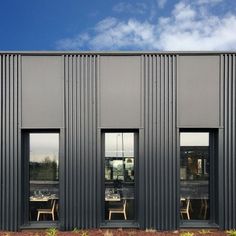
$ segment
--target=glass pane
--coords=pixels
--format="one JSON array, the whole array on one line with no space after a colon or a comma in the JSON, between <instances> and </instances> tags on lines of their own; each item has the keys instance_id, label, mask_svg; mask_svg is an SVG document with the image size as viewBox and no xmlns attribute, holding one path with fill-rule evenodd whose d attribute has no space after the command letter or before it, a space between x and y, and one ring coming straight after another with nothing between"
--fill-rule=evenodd
<instances>
[{"instance_id":1,"label":"glass pane","mask_svg":"<svg viewBox=\"0 0 236 236\"><path fill-rule=\"evenodd\" d=\"M209 134L208 132L200 133L186 132L180 134L180 146L209 146Z\"/></svg>"},{"instance_id":2,"label":"glass pane","mask_svg":"<svg viewBox=\"0 0 236 236\"><path fill-rule=\"evenodd\" d=\"M180 151L180 191L181 197L180 201L181 209L180 211L181 219L188 220L205 220L209 219L209 170L210 166L209 149L209 133L181 133L180 138L180 144L181 142Z\"/></svg>"},{"instance_id":3,"label":"glass pane","mask_svg":"<svg viewBox=\"0 0 236 236\"><path fill-rule=\"evenodd\" d=\"M134 180L134 158L125 158L124 165L124 173L125 181L128 182L133 182Z\"/></svg>"},{"instance_id":4,"label":"glass pane","mask_svg":"<svg viewBox=\"0 0 236 236\"><path fill-rule=\"evenodd\" d=\"M106 133L105 136L105 220L133 220L135 216L134 215L134 202L135 198L134 191L135 188L134 183L135 179L134 172L134 133Z\"/></svg>"},{"instance_id":5,"label":"glass pane","mask_svg":"<svg viewBox=\"0 0 236 236\"><path fill-rule=\"evenodd\" d=\"M124 178L123 171L124 173L123 166L123 161L122 159L120 160L106 159L105 164L105 179L108 180L124 180Z\"/></svg>"},{"instance_id":6,"label":"glass pane","mask_svg":"<svg viewBox=\"0 0 236 236\"><path fill-rule=\"evenodd\" d=\"M30 221L57 220L59 213L58 209L59 193L59 178L58 174L59 160L59 134L51 133L30 133L30 145L29 168L30 194L29 201L29 213Z\"/></svg>"},{"instance_id":7,"label":"glass pane","mask_svg":"<svg viewBox=\"0 0 236 236\"><path fill-rule=\"evenodd\" d=\"M106 133L105 136L105 157L134 157L134 145L133 141L134 139L134 134L132 133Z\"/></svg>"}]
</instances>

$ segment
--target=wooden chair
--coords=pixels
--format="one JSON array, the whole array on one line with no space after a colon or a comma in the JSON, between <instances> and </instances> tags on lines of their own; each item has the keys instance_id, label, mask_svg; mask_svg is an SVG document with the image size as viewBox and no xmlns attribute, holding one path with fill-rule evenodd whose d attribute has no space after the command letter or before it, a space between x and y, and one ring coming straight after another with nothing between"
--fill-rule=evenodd
<instances>
[{"instance_id":1,"label":"wooden chair","mask_svg":"<svg viewBox=\"0 0 236 236\"><path fill-rule=\"evenodd\" d=\"M55 212L56 200L54 200L56 199L52 200L52 208L50 209L37 209L38 213L37 217L37 221L39 221L41 213L42 214L48 214L52 215L52 219L54 222L55 218Z\"/></svg>"},{"instance_id":2,"label":"wooden chair","mask_svg":"<svg viewBox=\"0 0 236 236\"><path fill-rule=\"evenodd\" d=\"M125 219L126 220L127 220L126 211L127 200L124 200L123 205L120 207L109 208L109 220L111 220L112 213L113 214L123 214Z\"/></svg>"},{"instance_id":3,"label":"wooden chair","mask_svg":"<svg viewBox=\"0 0 236 236\"><path fill-rule=\"evenodd\" d=\"M183 220L183 214L186 214L187 215L187 219L190 220L189 207L190 209L190 199L188 198L184 200L183 199L184 207L183 205L180 209L180 213L182 217Z\"/></svg>"}]
</instances>

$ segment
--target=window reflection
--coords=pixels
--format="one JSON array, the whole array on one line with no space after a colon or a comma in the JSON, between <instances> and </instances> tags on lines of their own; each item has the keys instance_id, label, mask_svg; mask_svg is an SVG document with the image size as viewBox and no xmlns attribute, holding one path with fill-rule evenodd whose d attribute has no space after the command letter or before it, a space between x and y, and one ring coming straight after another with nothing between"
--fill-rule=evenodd
<instances>
[{"instance_id":1,"label":"window reflection","mask_svg":"<svg viewBox=\"0 0 236 236\"><path fill-rule=\"evenodd\" d=\"M134 164L135 160L134 153L134 133L105 133L105 220L130 220L134 219L134 183L135 179L134 174Z\"/></svg>"},{"instance_id":2,"label":"window reflection","mask_svg":"<svg viewBox=\"0 0 236 236\"><path fill-rule=\"evenodd\" d=\"M180 149L180 191L181 197L180 201L181 205L180 214L182 219L193 220L205 220L209 219L209 170L210 166L209 149L209 132L201 133L187 133L183 132L180 136L180 140L181 144Z\"/></svg>"},{"instance_id":3,"label":"window reflection","mask_svg":"<svg viewBox=\"0 0 236 236\"><path fill-rule=\"evenodd\" d=\"M134 157L134 134L132 133L106 133L105 138L105 157Z\"/></svg>"},{"instance_id":4,"label":"window reflection","mask_svg":"<svg viewBox=\"0 0 236 236\"><path fill-rule=\"evenodd\" d=\"M51 133L30 133L30 145L29 168L30 193L29 202L29 213L30 221L40 221L57 220L59 215L58 203L59 199L59 178L58 174L59 158L59 134Z\"/></svg>"}]
</instances>

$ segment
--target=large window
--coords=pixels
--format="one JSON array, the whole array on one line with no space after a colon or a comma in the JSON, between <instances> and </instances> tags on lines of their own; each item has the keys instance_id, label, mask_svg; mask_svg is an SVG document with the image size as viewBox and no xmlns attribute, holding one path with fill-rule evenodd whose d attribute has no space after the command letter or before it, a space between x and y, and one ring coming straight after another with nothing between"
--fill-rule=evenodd
<instances>
[{"instance_id":1,"label":"large window","mask_svg":"<svg viewBox=\"0 0 236 236\"><path fill-rule=\"evenodd\" d=\"M105 133L105 152L104 159L105 167L104 165L105 193L105 220L134 220L134 207L135 193L135 163L136 159L135 154L135 133Z\"/></svg>"},{"instance_id":2,"label":"large window","mask_svg":"<svg viewBox=\"0 0 236 236\"><path fill-rule=\"evenodd\" d=\"M180 215L182 220L208 220L210 215L209 189L210 183L210 153L209 136L209 132L181 132L180 135Z\"/></svg>"},{"instance_id":3,"label":"large window","mask_svg":"<svg viewBox=\"0 0 236 236\"><path fill-rule=\"evenodd\" d=\"M58 173L59 161L59 133L30 133L29 136L29 221L53 221L58 219L59 215L59 177Z\"/></svg>"}]
</instances>

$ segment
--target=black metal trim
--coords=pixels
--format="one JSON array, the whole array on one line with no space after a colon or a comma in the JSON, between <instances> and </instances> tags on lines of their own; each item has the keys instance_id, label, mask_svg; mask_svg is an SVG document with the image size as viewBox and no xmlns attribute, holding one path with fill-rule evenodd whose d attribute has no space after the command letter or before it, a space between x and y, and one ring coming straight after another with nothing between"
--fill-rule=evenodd
<instances>
[{"instance_id":1,"label":"black metal trim","mask_svg":"<svg viewBox=\"0 0 236 236\"><path fill-rule=\"evenodd\" d=\"M61 197L61 185L60 183L62 178L60 173L61 167L62 153L64 145L62 145L62 137L61 130L59 129L52 129L54 128L46 129L39 129L35 128L37 129L21 129L21 141L22 145L21 154L23 158L22 161L22 177L21 175L22 180L21 187L22 185L21 212L21 217L20 228L25 227L37 225L38 226L42 225L43 226L39 228L45 228L44 226L46 221L37 222L33 221L29 221L29 201L25 200L29 198L29 148L30 143L29 136L32 133L55 133L59 134L59 196ZM53 226L55 222L51 221L47 221L47 225L51 222L51 227ZM58 223L62 220L59 218L57 225L61 225Z\"/></svg>"},{"instance_id":2,"label":"black metal trim","mask_svg":"<svg viewBox=\"0 0 236 236\"><path fill-rule=\"evenodd\" d=\"M218 167L219 163L218 144L218 129L192 128L181 128L178 133L179 137L178 138L177 148L178 152L178 169L180 168L180 133L189 132L199 133L200 132L209 132L209 140L210 166L209 187L210 195L209 193L210 207L210 219L208 220L191 220L187 221L185 220L181 220L179 216L178 219L179 217L178 223L179 221L179 228L184 228L182 227L189 228L187 227L198 228L205 228L212 228L212 226L216 226L219 227L219 223L218 218L219 214L218 199L219 198L218 193L218 187L219 181L217 181L219 178ZM179 199L180 195L180 176L179 169L178 172L178 198L177 200L178 210L177 214L179 215L180 203Z\"/></svg>"},{"instance_id":3,"label":"black metal trim","mask_svg":"<svg viewBox=\"0 0 236 236\"><path fill-rule=\"evenodd\" d=\"M37 222L31 222L27 224L21 225L20 228L21 230L28 229L45 229L50 228L54 227L52 228L58 228L59 230L60 226L60 223L58 221L54 222L47 221L43 221L39 223Z\"/></svg>"},{"instance_id":4,"label":"black metal trim","mask_svg":"<svg viewBox=\"0 0 236 236\"><path fill-rule=\"evenodd\" d=\"M127 222L123 221L118 221L108 222L106 221L100 224L100 228L140 228L140 227L139 223L132 221Z\"/></svg>"},{"instance_id":5,"label":"black metal trim","mask_svg":"<svg viewBox=\"0 0 236 236\"><path fill-rule=\"evenodd\" d=\"M182 221L180 225L180 227L181 229L190 228L194 229L199 228L213 228L218 229L219 227L220 226L216 224L209 221L193 220L189 220L191 221Z\"/></svg>"},{"instance_id":6,"label":"black metal trim","mask_svg":"<svg viewBox=\"0 0 236 236\"><path fill-rule=\"evenodd\" d=\"M111 227L115 228L119 227L123 227L123 225L128 228L133 227L134 224L137 225L139 220L139 212L138 208L139 204L139 188L138 179L139 171L138 173L139 152L139 130L137 129L126 129L122 128L124 129L102 129L101 132L101 164L102 168L101 173L101 198L100 202L101 206L101 211L100 215L101 219L100 226L101 228L104 224L105 226L103 227ZM134 172L135 180L134 184L135 188L135 200L134 198L135 203L134 204L135 208L134 215L135 219L130 223L127 221L111 221L105 220L104 215L105 206L104 202L105 196L104 197L105 187L104 169L105 161L104 163L105 151L105 133L127 133L130 132L134 133L134 148L135 162L134 166L135 170Z\"/></svg>"}]
</instances>

